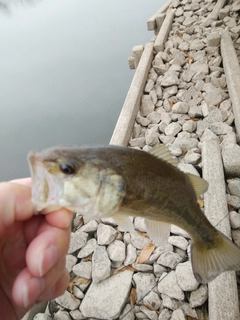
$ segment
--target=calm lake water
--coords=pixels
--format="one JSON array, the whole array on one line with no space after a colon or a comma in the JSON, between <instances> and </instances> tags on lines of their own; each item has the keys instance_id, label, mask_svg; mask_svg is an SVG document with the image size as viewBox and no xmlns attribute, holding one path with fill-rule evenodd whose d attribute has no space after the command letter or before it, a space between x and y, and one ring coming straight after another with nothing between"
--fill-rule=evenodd
<instances>
[{"instance_id":1,"label":"calm lake water","mask_svg":"<svg viewBox=\"0 0 240 320\"><path fill-rule=\"evenodd\" d=\"M167 1L157 0L49 0L26 2L18 0L12 0L12 5L8 13L0 10L0 68L1 72L0 83L0 160L1 166L0 181L27 176L29 172L26 157L29 150L40 150L50 146L62 144L108 144L135 71L128 69L127 59L131 54L133 46L146 43L153 37L153 31L147 31L146 21Z\"/></svg>"}]
</instances>

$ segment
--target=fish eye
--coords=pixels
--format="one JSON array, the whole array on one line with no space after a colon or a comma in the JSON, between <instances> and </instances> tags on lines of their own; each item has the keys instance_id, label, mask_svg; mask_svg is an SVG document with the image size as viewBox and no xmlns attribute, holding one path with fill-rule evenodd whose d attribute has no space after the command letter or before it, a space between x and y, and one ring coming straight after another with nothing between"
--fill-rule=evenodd
<instances>
[{"instance_id":1,"label":"fish eye","mask_svg":"<svg viewBox=\"0 0 240 320\"><path fill-rule=\"evenodd\" d=\"M61 172L67 175L70 175L75 173L76 171L76 169L74 165L73 164L65 163L60 163L60 168Z\"/></svg>"}]
</instances>

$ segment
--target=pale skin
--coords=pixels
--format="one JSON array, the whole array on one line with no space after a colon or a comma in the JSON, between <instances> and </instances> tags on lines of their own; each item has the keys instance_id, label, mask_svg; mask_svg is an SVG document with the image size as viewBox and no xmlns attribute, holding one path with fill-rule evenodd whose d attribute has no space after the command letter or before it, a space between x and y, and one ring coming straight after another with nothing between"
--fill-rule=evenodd
<instances>
[{"instance_id":1,"label":"pale skin","mask_svg":"<svg viewBox=\"0 0 240 320\"><path fill-rule=\"evenodd\" d=\"M63 209L43 215L35 215L31 199L31 178L26 178L12 181L0 183L0 311L1 319L5 319L12 320L21 319L28 310L36 303L53 299L62 294L68 285L69 277L65 264L65 257L69 246L70 236L70 226L72 218L72 214L68 210Z\"/></svg>"}]
</instances>

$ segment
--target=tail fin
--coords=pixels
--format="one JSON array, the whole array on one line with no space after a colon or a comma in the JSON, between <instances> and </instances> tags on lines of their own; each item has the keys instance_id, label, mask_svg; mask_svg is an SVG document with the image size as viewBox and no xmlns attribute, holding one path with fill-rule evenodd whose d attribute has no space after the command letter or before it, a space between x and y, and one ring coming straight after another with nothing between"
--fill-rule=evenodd
<instances>
[{"instance_id":1,"label":"tail fin","mask_svg":"<svg viewBox=\"0 0 240 320\"><path fill-rule=\"evenodd\" d=\"M225 271L236 270L240 270L240 249L232 242L226 236L219 232L219 245L215 245L214 247L210 248L199 246L196 244L192 244L191 252L191 256L193 271L194 275L198 282L206 284L215 278L221 273Z\"/></svg>"}]
</instances>

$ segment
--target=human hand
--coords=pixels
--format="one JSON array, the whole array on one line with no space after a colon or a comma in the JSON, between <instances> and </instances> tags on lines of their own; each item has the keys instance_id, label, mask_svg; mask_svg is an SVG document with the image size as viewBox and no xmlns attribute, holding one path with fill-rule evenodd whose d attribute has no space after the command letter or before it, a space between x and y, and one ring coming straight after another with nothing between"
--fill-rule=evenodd
<instances>
[{"instance_id":1,"label":"human hand","mask_svg":"<svg viewBox=\"0 0 240 320\"><path fill-rule=\"evenodd\" d=\"M31 202L31 179L27 178L6 182L0 183L0 319L5 319L12 320L21 319L24 315L35 303L50 300L55 298L63 293L67 286L69 277L65 265L65 256L68 250L70 238L70 226L72 218L72 214L66 209L57 210L46 215L34 215L33 206Z\"/></svg>"}]
</instances>

